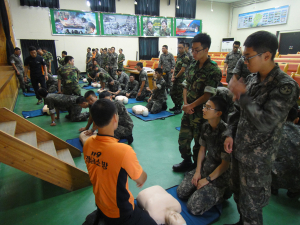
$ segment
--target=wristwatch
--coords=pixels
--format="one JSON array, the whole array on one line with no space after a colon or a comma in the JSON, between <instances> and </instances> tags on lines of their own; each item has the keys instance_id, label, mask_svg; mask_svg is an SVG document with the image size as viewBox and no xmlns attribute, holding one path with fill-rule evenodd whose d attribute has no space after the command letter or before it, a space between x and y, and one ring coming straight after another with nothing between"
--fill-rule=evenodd
<instances>
[{"instance_id":1,"label":"wristwatch","mask_svg":"<svg viewBox=\"0 0 300 225\"><path fill-rule=\"evenodd\" d=\"M207 176L206 178L209 183L213 182L212 181L210 177L211 176Z\"/></svg>"}]
</instances>

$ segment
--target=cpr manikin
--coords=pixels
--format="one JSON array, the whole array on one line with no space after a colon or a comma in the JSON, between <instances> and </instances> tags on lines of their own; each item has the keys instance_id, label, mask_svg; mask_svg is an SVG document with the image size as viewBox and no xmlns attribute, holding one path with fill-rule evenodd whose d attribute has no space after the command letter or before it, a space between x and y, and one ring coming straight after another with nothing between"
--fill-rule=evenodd
<instances>
[{"instance_id":1,"label":"cpr manikin","mask_svg":"<svg viewBox=\"0 0 300 225\"><path fill-rule=\"evenodd\" d=\"M86 136L85 132L81 132L79 136L80 142L81 140L82 145L84 145L86 141L89 137L92 137L87 135ZM97 130L95 131L94 132L93 136L96 136L97 134Z\"/></svg>"},{"instance_id":2,"label":"cpr manikin","mask_svg":"<svg viewBox=\"0 0 300 225\"><path fill-rule=\"evenodd\" d=\"M83 78L83 82L87 83L87 81L88 83L87 78Z\"/></svg>"},{"instance_id":3,"label":"cpr manikin","mask_svg":"<svg viewBox=\"0 0 300 225\"><path fill-rule=\"evenodd\" d=\"M125 96L117 96L116 95L115 100L121 102L119 103L127 104L128 102L128 98Z\"/></svg>"},{"instance_id":4,"label":"cpr manikin","mask_svg":"<svg viewBox=\"0 0 300 225\"><path fill-rule=\"evenodd\" d=\"M94 87L100 87L100 84L95 82L96 83L92 83L91 86Z\"/></svg>"},{"instance_id":5,"label":"cpr manikin","mask_svg":"<svg viewBox=\"0 0 300 225\"><path fill-rule=\"evenodd\" d=\"M181 206L179 202L171 195L165 191L162 187L156 185L148 188L140 192L137 197L137 201L139 206L149 213L150 216L154 219L157 224L176 225L186 225L186 222L180 214L181 210Z\"/></svg>"},{"instance_id":6,"label":"cpr manikin","mask_svg":"<svg viewBox=\"0 0 300 225\"><path fill-rule=\"evenodd\" d=\"M146 117L146 115L147 117L149 113L147 108L144 106L140 105L136 105L132 107L132 111L136 114L139 115L137 114L141 114Z\"/></svg>"},{"instance_id":7,"label":"cpr manikin","mask_svg":"<svg viewBox=\"0 0 300 225\"><path fill-rule=\"evenodd\" d=\"M46 114L50 115L49 109L47 105L44 105L43 109L43 113L48 113Z\"/></svg>"}]
</instances>

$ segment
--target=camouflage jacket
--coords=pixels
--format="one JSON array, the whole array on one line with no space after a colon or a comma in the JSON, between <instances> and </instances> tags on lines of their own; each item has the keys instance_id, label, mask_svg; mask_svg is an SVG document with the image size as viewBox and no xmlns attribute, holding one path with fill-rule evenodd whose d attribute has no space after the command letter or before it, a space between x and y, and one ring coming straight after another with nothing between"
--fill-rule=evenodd
<instances>
[{"instance_id":1,"label":"camouflage jacket","mask_svg":"<svg viewBox=\"0 0 300 225\"><path fill-rule=\"evenodd\" d=\"M108 87L109 91L114 92L116 92L120 90L121 91L122 90L120 84L117 80L114 80L114 84L112 86L109 82L108 85Z\"/></svg>"},{"instance_id":2,"label":"camouflage jacket","mask_svg":"<svg viewBox=\"0 0 300 225\"><path fill-rule=\"evenodd\" d=\"M125 60L125 56L122 52L122 54L119 54L118 59L118 65L122 65ZM123 60L124 60L123 62L119 62Z\"/></svg>"},{"instance_id":3,"label":"camouflage jacket","mask_svg":"<svg viewBox=\"0 0 300 225\"><path fill-rule=\"evenodd\" d=\"M286 74L276 65L262 82L259 73L251 77L246 86L247 92L241 96L239 100L235 102L235 111L229 115L227 131L223 135L232 137L234 140L234 145L233 154L236 159L257 171L266 171L270 170L272 162L275 158L281 137L282 128L286 118L292 106L296 104L299 96L299 86L291 77Z\"/></svg>"},{"instance_id":4,"label":"camouflage jacket","mask_svg":"<svg viewBox=\"0 0 300 225\"><path fill-rule=\"evenodd\" d=\"M230 154L226 153L224 149L224 145L225 137L221 135L226 130L226 126L227 126L225 122L221 120L218 125L214 131L208 122L206 122L202 125L201 134L199 141L200 145L205 147L206 151L206 155L202 164L202 173L206 177L210 175L222 162L222 160L229 162L232 160ZM223 174L213 181L218 187L223 187L229 184L230 175L230 171L228 168Z\"/></svg>"},{"instance_id":5,"label":"camouflage jacket","mask_svg":"<svg viewBox=\"0 0 300 225\"><path fill-rule=\"evenodd\" d=\"M233 74L237 74L239 77L240 79L241 77L244 78L246 81L247 76L251 74L251 73L248 69L246 64L244 64L244 62L243 58L240 58L236 64L236 65L232 72Z\"/></svg>"},{"instance_id":6,"label":"camouflage jacket","mask_svg":"<svg viewBox=\"0 0 300 225\"><path fill-rule=\"evenodd\" d=\"M175 69L174 76L176 76L180 71L182 67L187 68L189 64L189 58L186 54L186 53L181 54L183 55L178 54L177 56L177 60L175 65ZM176 79L176 82L178 82L182 83L184 81L185 77L185 73L183 73L180 77Z\"/></svg>"},{"instance_id":7,"label":"camouflage jacket","mask_svg":"<svg viewBox=\"0 0 300 225\"><path fill-rule=\"evenodd\" d=\"M49 109L49 112L52 114L56 112L55 108L64 110L70 108L74 105L76 105L76 99L79 97L74 95L54 94L48 94L45 99L45 105L47 105Z\"/></svg>"},{"instance_id":8,"label":"camouflage jacket","mask_svg":"<svg viewBox=\"0 0 300 225\"><path fill-rule=\"evenodd\" d=\"M44 59L46 63L47 67L49 67L49 62L53 61L53 57L51 53L49 52L45 53L41 56L44 58Z\"/></svg>"},{"instance_id":9,"label":"camouflage jacket","mask_svg":"<svg viewBox=\"0 0 300 225\"><path fill-rule=\"evenodd\" d=\"M139 84L138 81L135 80L132 82L129 81L126 90L125 88L126 93L130 93L130 94L134 92L137 92L139 88Z\"/></svg>"},{"instance_id":10,"label":"camouflage jacket","mask_svg":"<svg viewBox=\"0 0 300 225\"><path fill-rule=\"evenodd\" d=\"M161 54L159 61L158 69L159 68L163 67L162 68L164 72L168 71L167 72L171 70L172 69L174 69L175 65L175 61L174 57L172 53L167 53L169 54Z\"/></svg>"},{"instance_id":11,"label":"camouflage jacket","mask_svg":"<svg viewBox=\"0 0 300 225\"><path fill-rule=\"evenodd\" d=\"M99 77L100 81L105 83L105 81L106 83L108 79L112 77L106 72L108 71L105 71L105 70L101 68Z\"/></svg>"},{"instance_id":12,"label":"camouflage jacket","mask_svg":"<svg viewBox=\"0 0 300 225\"><path fill-rule=\"evenodd\" d=\"M152 94L152 100L166 100L165 97L166 87L166 83L164 79L162 77L161 79L157 79L156 82L157 89L153 89Z\"/></svg>"},{"instance_id":13,"label":"camouflage jacket","mask_svg":"<svg viewBox=\"0 0 300 225\"><path fill-rule=\"evenodd\" d=\"M63 57L57 62L61 65L59 66L63 66L67 63L64 62L65 58L66 57Z\"/></svg>"},{"instance_id":14,"label":"camouflage jacket","mask_svg":"<svg viewBox=\"0 0 300 225\"><path fill-rule=\"evenodd\" d=\"M185 81L183 81L183 85L187 90L187 103L189 104L193 102L202 96L205 92L210 93L213 95L216 93L216 89L221 79L222 75L221 71L218 67L218 66L215 62L211 61L210 57L208 57L208 58L205 62L201 68L199 68L199 61L195 61L190 65L189 70L188 76L187 76ZM202 114L202 105L200 105L194 108L194 109Z\"/></svg>"},{"instance_id":15,"label":"camouflage jacket","mask_svg":"<svg viewBox=\"0 0 300 225\"><path fill-rule=\"evenodd\" d=\"M154 36L154 31L153 28L151 32L148 28L145 34L147 36Z\"/></svg>"},{"instance_id":16,"label":"camouflage jacket","mask_svg":"<svg viewBox=\"0 0 300 225\"><path fill-rule=\"evenodd\" d=\"M91 52L88 52L86 56L86 62L88 62L93 56ZM92 60L86 65L92 64L93 63Z\"/></svg>"},{"instance_id":17,"label":"camouflage jacket","mask_svg":"<svg viewBox=\"0 0 300 225\"><path fill-rule=\"evenodd\" d=\"M223 114L222 115L222 120L226 122L227 122L228 118L228 115L233 112L234 112L234 106L233 97L233 93L226 87L217 87L216 96L220 96L221 97L226 101L227 105L227 111Z\"/></svg>"},{"instance_id":18,"label":"camouflage jacket","mask_svg":"<svg viewBox=\"0 0 300 225\"><path fill-rule=\"evenodd\" d=\"M101 55L98 53L96 53L95 60L98 64L100 67L101 63Z\"/></svg>"},{"instance_id":19,"label":"camouflage jacket","mask_svg":"<svg viewBox=\"0 0 300 225\"><path fill-rule=\"evenodd\" d=\"M105 66L109 66L109 58L108 54L101 54L103 55L102 59L102 63L101 67L104 69L107 67Z\"/></svg>"},{"instance_id":20,"label":"camouflage jacket","mask_svg":"<svg viewBox=\"0 0 300 225\"><path fill-rule=\"evenodd\" d=\"M110 57L110 65L112 68L117 69L118 67L118 54L116 53L112 53Z\"/></svg>"},{"instance_id":21,"label":"camouflage jacket","mask_svg":"<svg viewBox=\"0 0 300 225\"><path fill-rule=\"evenodd\" d=\"M119 119L118 124L124 127L131 127L132 129L133 125L134 127L133 122L127 110L123 104L118 101L116 101L114 102L116 106L118 111Z\"/></svg>"},{"instance_id":22,"label":"camouflage jacket","mask_svg":"<svg viewBox=\"0 0 300 225\"><path fill-rule=\"evenodd\" d=\"M24 71L23 64L21 60L21 57L14 54L13 53L10 57L10 63L14 63L16 67L19 72L23 72Z\"/></svg>"},{"instance_id":23,"label":"camouflage jacket","mask_svg":"<svg viewBox=\"0 0 300 225\"><path fill-rule=\"evenodd\" d=\"M186 51L186 55L189 57L190 61L191 64L194 59L192 53L190 51Z\"/></svg>"},{"instance_id":24,"label":"camouflage jacket","mask_svg":"<svg viewBox=\"0 0 300 225\"><path fill-rule=\"evenodd\" d=\"M229 73L233 73L233 69L235 68L238 61L241 57L242 56L241 52L234 53L233 51L228 53L224 62L228 64L228 67L227 72Z\"/></svg>"},{"instance_id":25,"label":"camouflage jacket","mask_svg":"<svg viewBox=\"0 0 300 225\"><path fill-rule=\"evenodd\" d=\"M117 80L118 80L120 84L124 84L125 86L125 90L126 88L126 87L128 84L129 80L129 76L124 72L122 72L120 76L119 76Z\"/></svg>"},{"instance_id":26,"label":"camouflage jacket","mask_svg":"<svg viewBox=\"0 0 300 225\"><path fill-rule=\"evenodd\" d=\"M143 88L144 92L146 89L146 87L149 87L149 84L147 72L143 69L140 71L139 78L139 89L141 86L143 81L145 81L145 84Z\"/></svg>"},{"instance_id":27,"label":"camouflage jacket","mask_svg":"<svg viewBox=\"0 0 300 225\"><path fill-rule=\"evenodd\" d=\"M171 33L169 28L168 27L165 31L161 29L159 33L161 37L162 36L170 36Z\"/></svg>"},{"instance_id":28,"label":"camouflage jacket","mask_svg":"<svg viewBox=\"0 0 300 225\"><path fill-rule=\"evenodd\" d=\"M48 74L48 81L47 79L46 83L49 89L49 86L53 85L57 85L58 83L57 79L56 79L50 74Z\"/></svg>"},{"instance_id":29,"label":"camouflage jacket","mask_svg":"<svg viewBox=\"0 0 300 225\"><path fill-rule=\"evenodd\" d=\"M72 86L78 84L79 74L80 72L77 67L74 66L69 64L67 64L64 66L59 68L58 71L58 80L61 80L62 85L65 86Z\"/></svg>"}]
</instances>

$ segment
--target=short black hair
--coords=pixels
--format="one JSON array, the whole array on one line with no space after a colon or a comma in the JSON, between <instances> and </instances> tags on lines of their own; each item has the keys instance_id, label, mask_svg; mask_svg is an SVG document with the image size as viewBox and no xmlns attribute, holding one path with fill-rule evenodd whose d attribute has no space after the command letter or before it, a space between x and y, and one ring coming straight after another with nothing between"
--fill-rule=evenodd
<instances>
[{"instance_id":1,"label":"short black hair","mask_svg":"<svg viewBox=\"0 0 300 225\"><path fill-rule=\"evenodd\" d=\"M115 47L112 47L110 48L115 50Z\"/></svg>"},{"instance_id":2,"label":"short black hair","mask_svg":"<svg viewBox=\"0 0 300 225\"><path fill-rule=\"evenodd\" d=\"M76 104L84 104L82 103L87 102L87 100L82 96L78 97L76 100Z\"/></svg>"},{"instance_id":3,"label":"short black hair","mask_svg":"<svg viewBox=\"0 0 300 225\"><path fill-rule=\"evenodd\" d=\"M120 69L117 69L117 72L122 72L124 70Z\"/></svg>"},{"instance_id":4,"label":"short black hair","mask_svg":"<svg viewBox=\"0 0 300 225\"><path fill-rule=\"evenodd\" d=\"M157 73L161 74L163 73L163 70L160 68L156 68L155 71L155 72L159 72Z\"/></svg>"},{"instance_id":5,"label":"short black hair","mask_svg":"<svg viewBox=\"0 0 300 225\"><path fill-rule=\"evenodd\" d=\"M67 64L70 60L75 59L71 56L66 56L64 60L65 63Z\"/></svg>"},{"instance_id":6,"label":"short black hair","mask_svg":"<svg viewBox=\"0 0 300 225\"><path fill-rule=\"evenodd\" d=\"M41 97L45 98L48 94L48 91L44 88L40 88L40 90L39 88L37 92Z\"/></svg>"},{"instance_id":7,"label":"short black hair","mask_svg":"<svg viewBox=\"0 0 300 225\"><path fill-rule=\"evenodd\" d=\"M178 45L180 44L184 46L185 46L185 43L183 42L179 42Z\"/></svg>"},{"instance_id":8,"label":"short black hair","mask_svg":"<svg viewBox=\"0 0 300 225\"><path fill-rule=\"evenodd\" d=\"M89 50L92 50L90 49L92 48L88 47Z\"/></svg>"},{"instance_id":9,"label":"short black hair","mask_svg":"<svg viewBox=\"0 0 300 225\"><path fill-rule=\"evenodd\" d=\"M47 48L46 47L42 47L42 50L47 50Z\"/></svg>"},{"instance_id":10,"label":"short black hair","mask_svg":"<svg viewBox=\"0 0 300 225\"><path fill-rule=\"evenodd\" d=\"M129 77L131 76L135 78L135 75L134 74L130 74Z\"/></svg>"},{"instance_id":11,"label":"short black hair","mask_svg":"<svg viewBox=\"0 0 300 225\"><path fill-rule=\"evenodd\" d=\"M168 49L168 46L166 45L161 46L164 47L167 49Z\"/></svg>"},{"instance_id":12,"label":"short black hair","mask_svg":"<svg viewBox=\"0 0 300 225\"><path fill-rule=\"evenodd\" d=\"M161 24L164 23L167 25L167 20L165 19L164 18L161 22Z\"/></svg>"},{"instance_id":13,"label":"short black hair","mask_svg":"<svg viewBox=\"0 0 300 225\"><path fill-rule=\"evenodd\" d=\"M96 51L95 50L93 47L92 51Z\"/></svg>"},{"instance_id":14,"label":"short black hair","mask_svg":"<svg viewBox=\"0 0 300 225\"><path fill-rule=\"evenodd\" d=\"M139 62L135 65L140 67L143 68L143 63L141 62Z\"/></svg>"},{"instance_id":15,"label":"short black hair","mask_svg":"<svg viewBox=\"0 0 300 225\"><path fill-rule=\"evenodd\" d=\"M211 45L211 37L206 33L202 33L198 34L193 38L192 43L199 42L201 43L201 45L203 48L204 49L208 48L209 49Z\"/></svg>"},{"instance_id":16,"label":"short black hair","mask_svg":"<svg viewBox=\"0 0 300 225\"><path fill-rule=\"evenodd\" d=\"M240 47L240 41L234 41L233 45L239 45Z\"/></svg>"},{"instance_id":17,"label":"short black hair","mask_svg":"<svg viewBox=\"0 0 300 225\"><path fill-rule=\"evenodd\" d=\"M214 96L209 99L209 100L213 102L217 111L221 111L223 115L224 114L227 112L227 104L226 100L219 96Z\"/></svg>"},{"instance_id":18,"label":"short black hair","mask_svg":"<svg viewBox=\"0 0 300 225\"><path fill-rule=\"evenodd\" d=\"M94 91L90 90L91 91L87 91L84 95L84 98L87 98L92 95L92 96L97 97Z\"/></svg>"},{"instance_id":19,"label":"short black hair","mask_svg":"<svg viewBox=\"0 0 300 225\"><path fill-rule=\"evenodd\" d=\"M97 47L96 50L99 50Z\"/></svg>"},{"instance_id":20,"label":"short black hair","mask_svg":"<svg viewBox=\"0 0 300 225\"><path fill-rule=\"evenodd\" d=\"M62 55L63 54L67 55L67 51L62 51Z\"/></svg>"},{"instance_id":21,"label":"short black hair","mask_svg":"<svg viewBox=\"0 0 300 225\"><path fill-rule=\"evenodd\" d=\"M15 46L14 51L22 50L20 48L16 47Z\"/></svg>"},{"instance_id":22,"label":"short black hair","mask_svg":"<svg viewBox=\"0 0 300 225\"><path fill-rule=\"evenodd\" d=\"M110 82L114 81L113 80L110 76L107 80L107 83L110 84Z\"/></svg>"},{"instance_id":23,"label":"short black hair","mask_svg":"<svg viewBox=\"0 0 300 225\"><path fill-rule=\"evenodd\" d=\"M36 47L32 46L31 46L28 48L29 52L30 52L35 50L36 52Z\"/></svg>"},{"instance_id":24,"label":"short black hair","mask_svg":"<svg viewBox=\"0 0 300 225\"><path fill-rule=\"evenodd\" d=\"M107 48L102 49L105 51L107 51Z\"/></svg>"},{"instance_id":25,"label":"short black hair","mask_svg":"<svg viewBox=\"0 0 300 225\"><path fill-rule=\"evenodd\" d=\"M295 104L291 109L288 114L287 121L293 122L298 116L298 104Z\"/></svg>"},{"instance_id":26,"label":"short black hair","mask_svg":"<svg viewBox=\"0 0 300 225\"><path fill-rule=\"evenodd\" d=\"M121 47L119 50L123 51L123 49Z\"/></svg>"},{"instance_id":27,"label":"short black hair","mask_svg":"<svg viewBox=\"0 0 300 225\"><path fill-rule=\"evenodd\" d=\"M108 125L115 114L117 114L117 109L115 103L110 100L104 98L98 100L92 105L91 109L91 113L93 120L98 127L100 128L104 127Z\"/></svg>"},{"instance_id":28,"label":"short black hair","mask_svg":"<svg viewBox=\"0 0 300 225\"><path fill-rule=\"evenodd\" d=\"M248 36L244 43L244 46L247 47L252 47L255 52L260 53L270 52L272 55L271 60L273 60L275 56L276 52L278 48L278 42L277 37L273 34L267 31L258 31Z\"/></svg>"},{"instance_id":29,"label":"short black hair","mask_svg":"<svg viewBox=\"0 0 300 225\"><path fill-rule=\"evenodd\" d=\"M107 91L104 91L99 94L99 99L102 99L106 97L110 97L111 95L112 94Z\"/></svg>"},{"instance_id":30,"label":"short black hair","mask_svg":"<svg viewBox=\"0 0 300 225\"><path fill-rule=\"evenodd\" d=\"M190 47L190 44L188 43L183 44L186 46L184 47Z\"/></svg>"}]
</instances>

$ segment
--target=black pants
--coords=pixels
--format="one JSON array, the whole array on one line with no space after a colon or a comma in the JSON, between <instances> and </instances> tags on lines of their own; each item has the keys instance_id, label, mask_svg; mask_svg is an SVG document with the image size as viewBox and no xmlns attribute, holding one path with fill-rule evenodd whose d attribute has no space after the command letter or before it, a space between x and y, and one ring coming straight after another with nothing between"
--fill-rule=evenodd
<instances>
[{"instance_id":1,"label":"black pants","mask_svg":"<svg viewBox=\"0 0 300 225\"><path fill-rule=\"evenodd\" d=\"M134 211L130 215L119 217L121 218L109 218L104 215L98 207L97 208L98 212L97 213L98 220L94 222L96 222L103 218L105 224L112 225L157 225L157 224L150 216L146 211L142 210L139 206L135 205Z\"/></svg>"},{"instance_id":2,"label":"black pants","mask_svg":"<svg viewBox=\"0 0 300 225\"><path fill-rule=\"evenodd\" d=\"M40 99L41 101L42 97L40 97L37 91L38 91L39 87L38 83L39 84L40 84L42 88L48 89L46 87L45 76L43 75L41 76L35 77L31 77L31 82L36 95L36 97L39 101Z\"/></svg>"}]
</instances>

